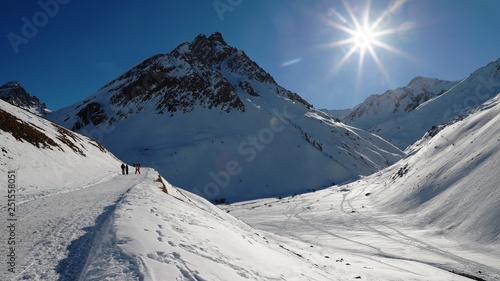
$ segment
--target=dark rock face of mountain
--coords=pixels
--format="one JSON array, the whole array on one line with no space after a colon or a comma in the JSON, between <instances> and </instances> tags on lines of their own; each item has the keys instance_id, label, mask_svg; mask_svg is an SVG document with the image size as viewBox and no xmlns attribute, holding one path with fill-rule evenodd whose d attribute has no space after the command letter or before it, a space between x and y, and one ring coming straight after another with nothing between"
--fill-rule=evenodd
<instances>
[{"instance_id":1,"label":"dark rock face of mountain","mask_svg":"<svg viewBox=\"0 0 500 281\"><path fill-rule=\"evenodd\" d=\"M44 102L42 104L38 98L27 93L25 89L17 82L8 82L0 87L0 99L10 103L11 104L22 108L41 116L45 115L48 111Z\"/></svg>"}]
</instances>

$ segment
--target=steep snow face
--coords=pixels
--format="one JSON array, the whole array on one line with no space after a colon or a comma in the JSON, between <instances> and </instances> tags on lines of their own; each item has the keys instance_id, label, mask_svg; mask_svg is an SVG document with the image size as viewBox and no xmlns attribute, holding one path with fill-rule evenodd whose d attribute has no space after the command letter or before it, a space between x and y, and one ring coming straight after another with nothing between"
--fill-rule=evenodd
<instances>
[{"instance_id":1,"label":"steep snow face","mask_svg":"<svg viewBox=\"0 0 500 281\"><path fill-rule=\"evenodd\" d=\"M23 87L17 82L8 82L0 87L0 99L8 102L13 105L20 107L29 111L34 114L41 116L45 115L49 111L44 103L41 103L37 97L29 95Z\"/></svg>"},{"instance_id":2,"label":"steep snow face","mask_svg":"<svg viewBox=\"0 0 500 281\"><path fill-rule=\"evenodd\" d=\"M118 172L120 164L117 159L98 143L82 135L75 133L17 107L0 100L0 173L6 175L10 170L17 173L19 190L17 196L18 200L26 200L73 188L85 186L87 183L97 181L100 177L104 177L111 171Z\"/></svg>"},{"instance_id":3,"label":"steep snow face","mask_svg":"<svg viewBox=\"0 0 500 281\"><path fill-rule=\"evenodd\" d=\"M415 79L406 87L387 92L383 95L369 97L365 102L355 108L343 121L349 124L369 131L378 134L398 147L404 149L420 137L433 126L444 124L472 109L480 105L500 92L500 59L477 70L460 82L450 82L419 78Z\"/></svg>"},{"instance_id":4,"label":"steep snow face","mask_svg":"<svg viewBox=\"0 0 500 281\"><path fill-rule=\"evenodd\" d=\"M493 243L498 244L500 240L500 176L498 169L500 162L500 95L498 95L476 109L464 119L448 125L440 131L437 127L414 145L412 156L399 162L390 171L391 177L385 180L385 187L378 189L379 194L375 198L380 205L390 210L412 214L414 221L423 227L431 225L439 227L446 233L458 239L466 238L485 243Z\"/></svg>"},{"instance_id":5,"label":"steep snow face","mask_svg":"<svg viewBox=\"0 0 500 281\"><path fill-rule=\"evenodd\" d=\"M273 196L280 196L328 186L334 183L349 181L374 172L395 162L403 155L401 151L379 137L334 121L330 116L314 109L298 95L281 87L263 70L242 52L227 45L219 33L207 37L201 34L192 42L182 44L168 54L155 56L141 63L105 86L94 95L82 102L48 115L51 120L98 140L116 155L130 163L138 163L156 168L175 185L180 186L210 199L226 198L231 201Z\"/></svg>"}]
</instances>

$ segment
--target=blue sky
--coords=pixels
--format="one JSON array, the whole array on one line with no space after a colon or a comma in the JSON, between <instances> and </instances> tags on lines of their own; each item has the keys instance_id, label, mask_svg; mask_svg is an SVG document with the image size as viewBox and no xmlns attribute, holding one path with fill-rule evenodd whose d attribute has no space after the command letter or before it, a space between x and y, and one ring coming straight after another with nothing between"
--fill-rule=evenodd
<instances>
[{"instance_id":1,"label":"blue sky","mask_svg":"<svg viewBox=\"0 0 500 281\"><path fill-rule=\"evenodd\" d=\"M158 53L167 53L183 42L191 41L199 34L209 34L220 31L227 43L244 51L284 87L297 93L318 108L336 109L353 107L371 94L381 94L387 90L406 85L415 75L459 81L476 69L500 57L500 15L500 0L412 0L399 2L391 0L355 1L328 0L193 0L171 1L149 0L142 1L72 0L41 0L37 1L4 1L0 14L2 21L0 28L0 84L14 80L20 82L30 94L35 95L51 109L57 109L77 102L91 95L104 85L143 60ZM369 32L371 49L356 46L348 30L356 30L356 20L362 25L366 17Z\"/></svg>"}]
</instances>

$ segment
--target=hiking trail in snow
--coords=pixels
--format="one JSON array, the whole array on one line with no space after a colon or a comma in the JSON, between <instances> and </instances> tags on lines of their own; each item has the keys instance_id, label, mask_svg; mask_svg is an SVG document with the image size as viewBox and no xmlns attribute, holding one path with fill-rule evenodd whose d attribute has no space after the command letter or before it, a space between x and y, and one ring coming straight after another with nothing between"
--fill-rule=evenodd
<instances>
[{"instance_id":1,"label":"hiking trail in snow","mask_svg":"<svg viewBox=\"0 0 500 281\"><path fill-rule=\"evenodd\" d=\"M129 189L143 180L145 175L126 175L112 174L93 184L65 192L53 194L34 200L18 203L17 235L20 239L17 255L19 259L15 278L25 280L78 280L87 265L86 260L93 250L93 245L96 240L102 239L103 231L111 221L117 203Z\"/></svg>"}]
</instances>

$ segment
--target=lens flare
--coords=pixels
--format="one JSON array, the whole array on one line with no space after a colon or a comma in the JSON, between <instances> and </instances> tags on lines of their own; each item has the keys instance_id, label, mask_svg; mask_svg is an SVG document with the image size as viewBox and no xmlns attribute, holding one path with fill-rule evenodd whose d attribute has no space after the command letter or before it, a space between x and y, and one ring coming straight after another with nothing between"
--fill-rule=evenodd
<instances>
[{"instance_id":1,"label":"lens flare","mask_svg":"<svg viewBox=\"0 0 500 281\"><path fill-rule=\"evenodd\" d=\"M360 18L357 17L346 0L343 3L347 16L343 16L339 11L330 10L328 15L332 15L332 20L329 20L325 23L337 30L345 32L348 36L348 38L327 43L323 46L332 47L346 46L347 50L343 56L333 67L330 74L335 75L342 67L355 53L359 53L358 60L358 77L357 87L359 84L364 62L366 54L369 54L381 72L388 81L390 80L382 62L376 52L376 49L380 48L411 59L411 57L398 49L384 42L382 37L391 34L401 32L401 28L397 26L393 28L382 28L390 16L398 11L403 7L407 0L396 0L385 9L380 16L372 21L370 20L371 2L368 1L361 14ZM405 28L409 28L408 24Z\"/></svg>"}]
</instances>

